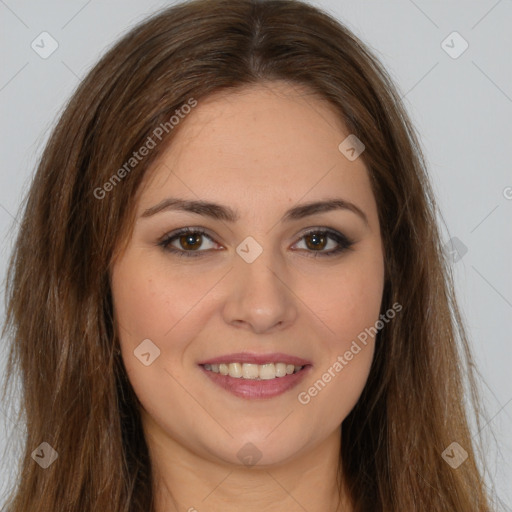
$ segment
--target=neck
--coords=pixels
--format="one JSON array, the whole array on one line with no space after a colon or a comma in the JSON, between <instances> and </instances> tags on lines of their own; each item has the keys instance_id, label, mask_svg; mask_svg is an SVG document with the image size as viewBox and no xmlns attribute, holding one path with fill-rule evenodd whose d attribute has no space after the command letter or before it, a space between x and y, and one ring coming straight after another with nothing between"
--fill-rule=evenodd
<instances>
[{"instance_id":1,"label":"neck","mask_svg":"<svg viewBox=\"0 0 512 512\"><path fill-rule=\"evenodd\" d=\"M145 428L154 478L155 512L198 512L213 510L254 512L259 511L278 512L285 510L292 512L326 512L352 512L346 492L340 492L337 479L340 456L341 437L339 428L320 444L302 452L292 459L267 466L248 466L231 464L214 457L206 458L187 448L153 425L149 428Z\"/></svg>"}]
</instances>

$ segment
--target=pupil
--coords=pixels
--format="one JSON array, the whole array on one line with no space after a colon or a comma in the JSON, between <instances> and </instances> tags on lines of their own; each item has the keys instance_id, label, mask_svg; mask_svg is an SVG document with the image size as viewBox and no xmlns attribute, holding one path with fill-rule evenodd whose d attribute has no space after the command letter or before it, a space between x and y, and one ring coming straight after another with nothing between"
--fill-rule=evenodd
<instances>
[{"instance_id":1,"label":"pupil","mask_svg":"<svg viewBox=\"0 0 512 512\"><path fill-rule=\"evenodd\" d=\"M201 235L193 234L188 234L181 237L180 242L184 248L196 248L200 246L201 245L200 236Z\"/></svg>"},{"instance_id":2,"label":"pupil","mask_svg":"<svg viewBox=\"0 0 512 512\"><path fill-rule=\"evenodd\" d=\"M308 247L314 249L323 248L323 246L325 242L325 237L321 236L317 234L311 234L313 235L308 235L306 238Z\"/></svg>"}]
</instances>

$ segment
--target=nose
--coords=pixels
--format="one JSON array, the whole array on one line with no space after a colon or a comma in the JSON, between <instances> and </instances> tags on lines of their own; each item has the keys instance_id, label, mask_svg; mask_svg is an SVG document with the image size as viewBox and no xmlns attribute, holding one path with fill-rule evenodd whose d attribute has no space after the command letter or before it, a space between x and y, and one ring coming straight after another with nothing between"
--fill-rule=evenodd
<instances>
[{"instance_id":1,"label":"nose","mask_svg":"<svg viewBox=\"0 0 512 512\"><path fill-rule=\"evenodd\" d=\"M235 260L233 269L230 273L230 278L225 302L223 308L223 315L225 322L236 327L247 329L259 334L287 328L294 322L297 316L297 298L290 286L287 272L283 265L279 265L278 258L272 258L271 251L264 251L253 263L248 263L241 258Z\"/></svg>"}]
</instances>

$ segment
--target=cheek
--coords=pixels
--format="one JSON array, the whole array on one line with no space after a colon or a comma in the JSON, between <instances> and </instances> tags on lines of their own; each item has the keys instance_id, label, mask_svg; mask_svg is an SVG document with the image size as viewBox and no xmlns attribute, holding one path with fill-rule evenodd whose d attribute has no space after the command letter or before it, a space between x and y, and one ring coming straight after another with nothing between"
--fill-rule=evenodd
<instances>
[{"instance_id":1,"label":"cheek","mask_svg":"<svg viewBox=\"0 0 512 512\"><path fill-rule=\"evenodd\" d=\"M367 328L374 325L379 316L384 284L384 265L382 257L377 247L351 254L334 272L330 270L324 273L318 273L315 277L315 293L309 293L308 304L312 311L316 312L330 331L329 344L338 350L347 350L351 341Z\"/></svg>"},{"instance_id":2,"label":"cheek","mask_svg":"<svg viewBox=\"0 0 512 512\"><path fill-rule=\"evenodd\" d=\"M361 343L353 345L349 343L347 347L333 352L331 356L322 366L317 369L313 378L298 390L297 397L298 407L302 408L304 416L315 416L324 418L318 430L328 432L334 430L343 422L357 403L367 381L373 356L374 343L369 343L365 346Z\"/></svg>"},{"instance_id":3,"label":"cheek","mask_svg":"<svg viewBox=\"0 0 512 512\"><path fill-rule=\"evenodd\" d=\"M340 424L356 404L367 381L373 357L375 341L375 326L379 318L384 282L384 263L377 245L373 250L363 251L347 260L345 265L340 265L336 272L330 272L323 277L319 275L316 280L316 293L310 294L308 305L328 328L327 335L322 341L322 350L321 359L310 379L300 389L297 396L298 402L313 414L329 411L326 421L331 426Z\"/></svg>"},{"instance_id":4,"label":"cheek","mask_svg":"<svg viewBox=\"0 0 512 512\"><path fill-rule=\"evenodd\" d=\"M165 424L167 408L162 408L162 404L167 404L172 408L182 408L183 390L179 383L185 381L187 376L182 370L182 361L190 339L193 339L197 324L188 322L187 315L211 286L207 277L203 280L195 280L194 286L189 286L190 276L169 271L169 268L163 268L160 262L143 255L132 254L127 256L114 267L111 282L116 324L118 328L122 356L129 380L144 409L154 418Z\"/></svg>"},{"instance_id":5,"label":"cheek","mask_svg":"<svg viewBox=\"0 0 512 512\"><path fill-rule=\"evenodd\" d=\"M199 280L196 275L190 275L186 272L177 272L164 266L159 262L152 262L151 258L127 258L115 267L112 277L112 290L116 320L121 333L121 344L140 342L146 338L162 340L176 330L182 329L187 322L181 322L215 283L214 276L203 276Z\"/></svg>"},{"instance_id":6,"label":"cheek","mask_svg":"<svg viewBox=\"0 0 512 512\"><path fill-rule=\"evenodd\" d=\"M111 282L116 324L117 324L123 361L131 383L140 399L146 408L150 409L155 405L154 415L158 415L157 404L174 402L174 397L183 396L182 389L178 383L186 380L188 376L183 370L184 360L188 353L188 348L210 312L204 310L202 301L221 276L214 272L198 277L197 272L191 268L186 270L179 271L161 263L161 258L155 258L135 251L128 255L114 267ZM148 362L138 355L149 353ZM144 362L151 363L146 366Z\"/></svg>"}]
</instances>

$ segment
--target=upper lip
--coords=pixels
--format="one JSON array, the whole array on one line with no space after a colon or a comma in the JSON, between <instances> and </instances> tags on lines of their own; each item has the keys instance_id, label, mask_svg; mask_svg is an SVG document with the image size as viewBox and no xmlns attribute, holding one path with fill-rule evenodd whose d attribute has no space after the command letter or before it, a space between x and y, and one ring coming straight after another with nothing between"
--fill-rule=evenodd
<instances>
[{"instance_id":1,"label":"upper lip","mask_svg":"<svg viewBox=\"0 0 512 512\"><path fill-rule=\"evenodd\" d=\"M301 366L310 365L311 362L302 358L282 353L269 353L263 354L245 352L241 353L236 353L228 354L202 361L198 365L213 364L225 364L237 362L242 363L257 364L262 365L266 363L283 363L292 364L296 366Z\"/></svg>"}]
</instances>

